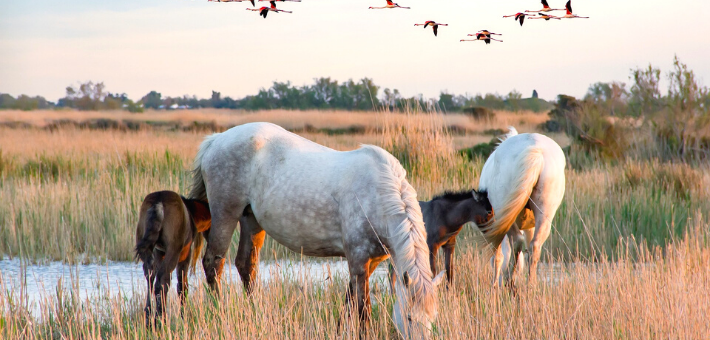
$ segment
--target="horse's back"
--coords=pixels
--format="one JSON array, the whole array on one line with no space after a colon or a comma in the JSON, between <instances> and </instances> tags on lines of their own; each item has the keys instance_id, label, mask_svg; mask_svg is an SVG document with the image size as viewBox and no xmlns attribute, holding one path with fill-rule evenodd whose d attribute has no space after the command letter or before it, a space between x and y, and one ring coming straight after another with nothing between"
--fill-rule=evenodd
<instances>
[{"instance_id":1,"label":"horse's back","mask_svg":"<svg viewBox=\"0 0 710 340\"><path fill-rule=\"evenodd\" d=\"M512 136L504 140L494 151L484 165L481 175L481 181L485 183L485 188L494 183L487 182L490 180L498 180L507 174L513 177L513 172L518 169L510 168L510 165L516 164L519 157L522 157L532 152L540 152L544 160L544 166L540 176L553 177L561 175L564 180L564 168L566 163L564 153L558 144L553 140L545 135L534 133L525 133Z\"/></svg>"},{"instance_id":2,"label":"horse's back","mask_svg":"<svg viewBox=\"0 0 710 340\"><path fill-rule=\"evenodd\" d=\"M537 206L543 203L554 209L558 206L564 193L565 179L564 175L565 159L564 154L558 144L548 137L540 134L526 133L512 136L504 140L491 155L484 165L479 182L479 190L488 190L489 199L494 209L496 218L488 233L492 242L498 242L509 228L531 197Z\"/></svg>"},{"instance_id":3,"label":"horse's back","mask_svg":"<svg viewBox=\"0 0 710 340\"><path fill-rule=\"evenodd\" d=\"M216 172L221 172L224 167L237 167L240 174L233 179L240 182L240 177L255 178L271 177L272 181L261 183L260 187L282 184L287 180L296 180L304 184L311 181L322 182L328 180L332 182L343 182L344 178L377 173L371 169L378 164L391 163L388 157L393 157L383 150L374 146L363 146L356 150L344 152L335 150L316 143L290 132L275 124L258 122L237 126L215 136L209 151L210 155L203 160L214 163L206 167L218 168ZM248 187L254 187L253 182L248 182Z\"/></svg>"},{"instance_id":4,"label":"horse's back","mask_svg":"<svg viewBox=\"0 0 710 340\"><path fill-rule=\"evenodd\" d=\"M269 152L274 153L297 150L308 151L335 151L331 149L315 143L295 134L290 132L279 126L271 123L261 122L254 122L236 126L218 135L213 144L217 148L222 150L227 149L231 152L238 150L250 153L255 156L256 154Z\"/></svg>"},{"instance_id":5,"label":"horse's back","mask_svg":"<svg viewBox=\"0 0 710 340\"><path fill-rule=\"evenodd\" d=\"M189 215L180 195L172 191L159 191L148 194L144 199L140 209L139 220L136 231L136 243L139 243L144 236L147 229L154 228L158 226L149 226L151 217L158 209L161 216L161 224L160 229L154 231L159 233L158 239L160 243L165 244L178 242L181 247L189 227Z\"/></svg>"},{"instance_id":6,"label":"horse's back","mask_svg":"<svg viewBox=\"0 0 710 340\"><path fill-rule=\"evenodd\" d=\"M235 127L217 136L211 143L210 150L203 159L202 167L209 187L219 189L210 191L209 200L218 212L222 209L242 209L249 206L261 226L272 238L292 249L308 255L325 256L342 256L342 228L344 224L358 223L351 216L361 216L364 222L366 217L378 212L380 181L386 169L392 169L398 179L401 174L393 164L387 152L375 146L364 146L354 151L337 151L318 144L269 123L252 123Z\"/></svg>"}]
</instances>

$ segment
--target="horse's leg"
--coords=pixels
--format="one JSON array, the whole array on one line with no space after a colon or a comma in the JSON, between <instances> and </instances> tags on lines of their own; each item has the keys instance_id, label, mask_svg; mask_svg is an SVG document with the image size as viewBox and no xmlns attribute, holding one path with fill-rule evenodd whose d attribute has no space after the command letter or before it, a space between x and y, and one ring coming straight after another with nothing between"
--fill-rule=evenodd
<instances>
[{"instance_id":1,"label":"horse's leg","mask_svg":"<svg viewBox=\"0 0 710 340\"><path fill-rule=\"evenodd\" d=\"M255 282L259 263L259 254L266 234L252 213L248 213L243 216L240 221L241 227L239 246L235 260L235 264L242 280L245 290L249 295L253 290L253 286L252 282Z\"/></svg>"},{"instance_id":2,"label":"horse's leg","mask_svg":"<svg viewBox=\"0 0 710 340\"><path fill-rule=\"evenodd\" d=\"M514 295L516 292L516 278L518 270L519 259L519 255L522 251L522 248L525 242L522 233L519 229L517 223L514 223L506 235L510 243L506 244L507 248L504 252L505 260L503 271L504 271L504 280Z\"/></svg>"},{"instance_id":3,"label":"horse's leg","mask_svg":"<svg viewBox=\"0 0 710 340\"><path fill-rule=\"evenodd\" d=\"M447 243L442 246L444 254L445 266L446 275L447 279L447 290L453 282L454 273L453 266L453 254L455 249L456 243L456 238L457 234L451 236ZM432 272L435 276L437 272L432 267Z\"/></svg>"},{"instance_id":4,"label":"horse's leg","mask_svg":"<svg viewBox=\"0 0 710 340\"><path fill-rule=\"evenodd\" d=\"M359 318L361 334L363 334L363 331L369 327L370 306L369 287L369 272L371 260L369 259L354 259L348 258L350 277L349 287L346 296L346 305L357 308Z\"/></svg>"},{"instance_id":5,"label":"horse's leg","mask_svg":"<svg viewBox=\"0 0 710 340\"><path fill-rule=\"evenodd\" d=\"M522 273L528 263L526 256L529 256L529 250L532 239L534 236L535 229L534 226L534 221L533 223L533 227L528 229L522 230L524 241L525 242L519 245L519 250L517 250L517 263L516 272Z\"/></svg>"},{"instance_id":6,"label":"horse's leg","mask_svg":"<svg viewBox=\"0 0 710 340\"><path fill-rule=\"evenodd\" d=\"M177 287L177 291L181 306L184 307L185 300L188 294L188 273L190 261L192 253L191 244L184 247L180 256L180 261L177 266L177 278L178 282ZM181 308L181 317L184 310Z\"/></svg>"},{"instance_id":7,"label":"horse's leg","mask_svg":"<svg viewBox=\"0 0 710 340\"><path fill-rule=\"evenodd\" d=\"M224 200L227 204L216 204L211 205L212 225L209 232L207 245L203 259L203 267L205 272L206 280L211 289L219 291L219 283L222 275L226 253L229 247L233 235L243 211L246 205L235 204L233 205L229 204L228 200Z\"/></svg>"},{"instance_id":8,"label":"horse's leg","mask_svg":"<svg viewBox=\"0 0 710 340\"><path fill-rule=\"evenodd\" d=\"M177 291L181 306L181 317L183 314L183 310L184 306L188 293L188 279L189 259L186 261L178 263L177 272L177 281L178 279Z\"/></svg>"},{"instance_id":9,"label":"horse's leg","mask_svg":"<svg viewBox=\"0 0 710 340\"><path fill-rule=\"evenodd\" d=\"M393 259L389 259L391 260L388 263L388 269L390 289L390 293L394 295L395 293L396 274L393 263Z\"/></svg>"},{"instance_id":10,"label":"horse's leg","mask_svg":"<svg viewBox=\"0 0 710 340\"><path fill-rule=\"evenodd\" d=\"M534 284L536 281L537 267L541 254L541 248L549 236L551 231L551 220L554 216L559 205L548 202L541 203L538 199L532 207L535 220L535 229L534 234L530 243L529 251L530 253L528 260L529 264L529 281Z\"/></svg>"},{"instance_id":11,"label":"horse's leg","mask_svg":"<svg viewBox=\"0 0 710 340\"><path fill-rule=\"evenodd\" d=\"M535 230L534 226L533 228L523 230L523 234L524 233L526 247L529 247L531 243L534 236Z\"/></svg>"},{"instance_id":12,"label":"horse's leg","mask_svg":"<svg viewBox=\"0 0 710 340\"><path fill-rule=\"evenodd\" d=\"M152 324L151 320L152 316L151 300L151 296L153 289L155 278L155 265L157 257L154 252L152 263L143 263L144 276L146 280L147 284L146 301L146 305L144 309L145 315L145 321L146 327L150 327Z\"/></svg>"},{"instance_id":13,"label":"horse's leg","mask_svg":"<svg viewBox=\"0 0 710 340\"><path fill-rule=\"evenodd\" d=\"M378 266L386 257L381 258L373 259L370 262L368 273L368 277L371 276Z\"/></svg>"},{"instance_id":14,"label":"horse's leg","mask_svg":"<svg viewBox=\"0 0 710 340\"><path fill-rule=\"evenodd\" d=\"M176 268L179 258L180 249L172 249L170 248L166 250L166 254L161 264L157 267L156 276L156 281L154 289L154 292L156 300L156 319L163 315L166 298L171 282L172 271Z\"/></svg>"},{"instance_id":15,"label":"horse's leg","mask_svg":"<svg viewBox=\"0 0 710 340\"><path fill-rule=\"evenodd\" d=\"M430 266L432 273L438 273L437 266L437 257L440 246L440 245L436 244L432 244L430 248L429 256L430 262Z\"/></svg>"},{"instance_id":16,"label":"horse's leg","mask_svg":"<svg viewBox=\"0 0 710 340\"><path fill-rule=\"evenodd\" d=\"M508 239L507 234L499 246L495 249L494 254L491 259L491 263L493 272L493 286L498 286L502 285L502 270L504 262L507 263L506 257L505 255L509 252L508 243Z\"/></svg>"}]
</instances>

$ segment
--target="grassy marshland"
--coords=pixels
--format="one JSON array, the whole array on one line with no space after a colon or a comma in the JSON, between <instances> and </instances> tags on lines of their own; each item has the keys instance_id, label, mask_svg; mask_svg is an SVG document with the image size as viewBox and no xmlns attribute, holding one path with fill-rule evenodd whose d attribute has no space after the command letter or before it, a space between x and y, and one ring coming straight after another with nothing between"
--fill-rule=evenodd
<instances>
[{"instance_id":1,"label":"grassy marshland","mask_svg":"<svg viewBox=\"0 0 710 340\"><path fill-rule=\"evenodd\" d=\"M455 258L460 270L454 288L440 294L440 313L434 333L441 339L496 338L704 338L710 321L710 249L707 217L710 213L710 169L706 160L662 161L653 158L631 157L604 162L591 154L574 154L575 159L586 156L584 166L568 166L566 196L554 221L552 235L544 247L545 270L538 285L524 288L518 296L490 289L488 259L474 246L478 234L469 228L461 235ZM49 112L0 117L5 121L25 119L35 128L0 128L0 255L41 261L54 260L73 262L104 260L123 261L132 260L133 234L140 202L151 191L166 189L186 193L191 162L204 133L187 129L83 129L72 126L42 129L49 115L80 115ZM336 277L319 286L303 278L281 277L262 287L251 299L242 294L241 285L231 286L217 300L195 282L183 322L174 304L165 327L152 334L143 328L141 295L81 301L71 287L47 298L41 305L42 317L32 317L14 291L1 290L0 338L265 338L313 339L356 338L351 320L344 317L345 279ZM260 112L249 114L190 111L183 118L149 112L142 120L183 120L181 127L195 121L216 121L219 127L259 120L274 121L320 143L341 150L353 149L361 142L381 145L398 157L409 171L409 178L423 200L446 189L475 188L484 158L469 159L455 150L493 139L492 130L514 125L522 132L533 131L548 118L545 114L499 112L492 121L478 122L461 115L372 113ZM377 339L396 336L388 314L393 302L384 284L374 290L372 332ZM300 258L268 240L261 258ZM352 126L365 126L356 133L328 133ZM563 147L571 143L565 135L552 135ZM465 126L465 134L454 134L451 125ZM336 326L341 320L343 331L338 335ZM91 115L117 118L107 113Z\"/></svg>"}]
</instances>

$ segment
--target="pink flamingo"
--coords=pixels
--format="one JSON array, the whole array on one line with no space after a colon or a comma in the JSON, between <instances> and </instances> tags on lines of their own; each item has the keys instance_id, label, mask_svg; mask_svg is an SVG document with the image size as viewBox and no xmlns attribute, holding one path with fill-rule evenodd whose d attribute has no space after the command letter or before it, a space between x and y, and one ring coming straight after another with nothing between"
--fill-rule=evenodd
<instances>
[{"instance_id":1,"label":"pink flamingo","mask_svg":"<svg viewBox=\"0 0 710 340\"><path fill-rule=\"evenodd\" d=\"M430 26L433 28L434 35L437 36L438 26L448 26L448 24L441 24L437 23L434 21L427 21L423 24L416 24L413 26L424 26L424 28L426 28Z\"/></svg>"},{"instance_id":2,"label":"pink flamingo","mask_svg":"<svg viewBox=\"0 0 710 340\"><path fill-rule=\"evenodd\" d=\"M410 7L403 7L394 2L390 0L386 0L387 4L386 6L382 7L369 7L369 9L388 9L395 8L410 9Z\"/></svg>"}]
</instances>

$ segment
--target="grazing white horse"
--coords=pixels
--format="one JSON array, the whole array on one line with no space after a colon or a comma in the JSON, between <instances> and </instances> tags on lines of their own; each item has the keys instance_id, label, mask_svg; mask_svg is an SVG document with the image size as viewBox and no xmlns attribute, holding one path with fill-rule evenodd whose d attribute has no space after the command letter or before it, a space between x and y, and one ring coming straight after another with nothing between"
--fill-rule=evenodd
<instances>
[{"instance_id":1,"label":"grazing white horse","mask_svg":"<svg viewBox=\"0 0 710 340\"><path fill-rule=\"evenodd\" d=\"M235 262L247 292L251 291L265 234L292 250L308 256L331 257L346 257L349 266L350 284L346 299L355 303L364 328L368 325L370 311L369 278L379 263L391 255L403 284L398 286L393 317L400 332L409 336L426 337L437 310L436 284L441 281L443 274L432 280L424 223L415 191L405 178L406 172L397 160L383 149L373 146L364 146L354 151L340 152L315 143L269 123L250 123L208 136L201 145L194 164L193 181L190 196L209 201L212 218L212 224L203 261L207 281L212 288L217 288L227 250L238 222L241 226L239 246Z\"/></svg>"},{"instance_id":2,"label":"grazing white horse","mask_svg":"<svg viewBox=\"0 0 710 340\"><path fill-rule=\"evenodd\" d=\"M564 171L566 163L564 153L558 144L548 137L534 133L518 134L514 128L510 127L510 131L491 155L484 165L479 182L479 190L486 190L495 214L495 221L484 231L484 235L496 250L493 261L493 269L494 273L493 284L500 284L503 265L507 258L518 259L523 243L528 241L530 245L528 263L530 281L535 283L537 266L541 253L541 247L550 234L552 220L563 198L565 189L565 176ZM534 229L526 229L528 240L522 240L523 236L517 226L512 226L520 214L525 214L527 209L531 209L535 224ZM506 235L511 238L510 244L506 239L505 247L512 247L514 256L510 256L510 248L505 255L500 246ZM519 267L514 264L514 270Z\"/></svg>"}]
</instances>

